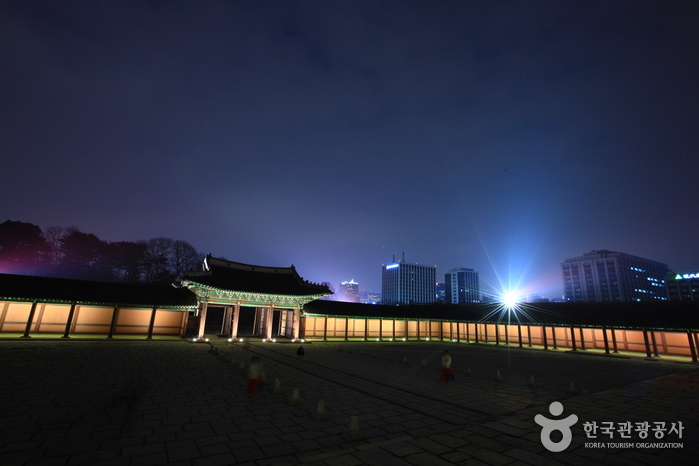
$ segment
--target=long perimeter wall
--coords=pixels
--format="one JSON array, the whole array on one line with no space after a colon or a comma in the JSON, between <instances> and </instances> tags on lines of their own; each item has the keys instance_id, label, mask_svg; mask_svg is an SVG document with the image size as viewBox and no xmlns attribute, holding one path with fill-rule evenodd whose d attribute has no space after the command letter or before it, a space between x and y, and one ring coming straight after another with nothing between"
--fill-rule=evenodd
<instances>
[{"instance_id":1,"label":"long perimeter wall","mask_svg":"<svg viewBox=\"0 0 699 466\"><path fill-rule=\"evenodd\" d=\"M576 350L596 349L608 352L627 351L644 353L648 357L664 355L689 356L697 363L697 348L699 341L696 332L678 332L641 329L593 328L523 324L435 321L420 320L310 316L305 316L302 323L303 337L307 339L339 339L420 340L431 339L529 346L535 345L555 349L562 348Z\"/></svg>"},{"instance_id":2,"label":"long perimeter wall","mask_svg":"<svg viewBox=\"0 0 699 466\"><path fill-rule=\"evenodd\" d=\"M103 334L110 337L114 335L143 335L148 337L162 335L185 336L188 314L187 309L179 310L138 308L113 306L96 306L77 304L61 304L0 301L0 333L21 333L26 337L35 334L62 334L66 337L81 334Z\"/></svg>"}]
</instances>

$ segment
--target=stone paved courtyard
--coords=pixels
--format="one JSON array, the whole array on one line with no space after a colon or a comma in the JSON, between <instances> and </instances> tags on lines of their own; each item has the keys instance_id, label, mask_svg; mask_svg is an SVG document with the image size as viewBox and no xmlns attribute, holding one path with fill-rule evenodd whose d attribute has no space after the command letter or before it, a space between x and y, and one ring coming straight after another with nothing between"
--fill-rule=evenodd
<instances>
[{"instance_id":1,"label":"stone paved courtyard","mask_svg":"<svg viewBox=\"0 0 699 466\"><path fill-rule=\"evenodd\" d=\"M0 434L0 464L35 465L91 464L139 465L314 464L340 465L391 464L695 464L699 448L699 378L695 364L537 350L524 348L444 342L316 342L304 344L305 356L295 354L299 344L252 342L232 344L212 336L209 342L100 340L0 340ZM572 444L559 454L546 450L540 440L541 427L533 421L538 413L554 419L547 409L554 400L564 405L563 417L576 414ZM264 362L267 382L259 396L247 396L246 371L239 368L255 354ZM660 440L651 429L646 440L634 429L624 439L616 427L621 422L665 422L668 429ZM453 356L456 381L447 385L438 383L441 354L447 348ZM600 429L604 422L614 422L613 438L598 429L596 438L588 438L583 426L595 422ZM650 442L679 443L683 448L641 448L637 444ZM359 433L349 434L350 417L357 416ZM668 430L682 422L682 436ZM317 415L318 400L324 401L324 415ZM274 393L275 380L280 380L281 393ZM552 441L560 441L560 434L553 432ZM291 399L296 388L300 399Z\"/></svg>"}]
</instances>

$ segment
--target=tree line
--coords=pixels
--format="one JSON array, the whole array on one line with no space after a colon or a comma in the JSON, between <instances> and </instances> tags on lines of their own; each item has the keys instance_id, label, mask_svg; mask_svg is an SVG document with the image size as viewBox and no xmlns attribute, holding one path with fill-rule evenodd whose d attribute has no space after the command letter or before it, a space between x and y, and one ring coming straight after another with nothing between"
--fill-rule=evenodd
<instances>
[{"instance_id":1,"label":"tree line","mask_svg":"<svg viewBox=\"0 0 699 466\"><path fill-rule=\"evenodd\" d=\"M173 279L189 270L198 270L205 255L185 241L162 237L138 241L121 241L111 242L102 240L92 233L85 233L74 227L51 226L43 232L39 226L29 223L8 220L0 225L0 273L47 276L102 281L164 285L172 283Z\"/></svg>"}]
</instances>

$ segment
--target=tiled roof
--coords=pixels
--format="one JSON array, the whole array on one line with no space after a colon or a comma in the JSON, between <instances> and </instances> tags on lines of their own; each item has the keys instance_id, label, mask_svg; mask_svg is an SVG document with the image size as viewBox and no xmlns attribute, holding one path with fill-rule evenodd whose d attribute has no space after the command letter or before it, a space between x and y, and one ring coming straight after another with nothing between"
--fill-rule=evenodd
<instances>
[{"instance_id":1,"label":"tiled roof","mask_svg":"<svg viewBox=\"0 0 699 466\"><path fill-rule=\"evenodd\" d=\"M183 280L215 288L237 291L279 295L303 296L314 295L327 295L331 293L327 286L304 281L298 274L293 266L289 267L272 267L251 265L228 261L207 256L204 264L208 270L201 272L189 272L184 275Z\"/></svg>"},{"instance_id":2,"label":"tiled roof","mask_svg":"<svg viewBox=\"0 0 699 466\"><path fill-rule=\"evenodd\" d=\"M382 317L386 318L481 322L506 322L527 324L533 323L557 326L614 327L678 330L699 330L699 302L625 302L603 303L553 303L519 304L519 311L508 314L497 304L416 304L407 306L368 305L362 304L317 300L304 305L304 312L332 316Z\"/></svg>"},{"instance_id":3,"label":"tiled roof","mask_svg":"<svg viewBox=\"0 0 699 466\"><path fill-rule=\"evenodd\" d=\"M161 287L77 280L57 278L4 274L0 274L0 300L25 301L37 300L41 302L65 303L76 302L86 304L101 304L146 307L157 306L161 308L193 308L197 306L197 297L187 289L178 289L171 287Z\"/></svg>"}]
</instances>

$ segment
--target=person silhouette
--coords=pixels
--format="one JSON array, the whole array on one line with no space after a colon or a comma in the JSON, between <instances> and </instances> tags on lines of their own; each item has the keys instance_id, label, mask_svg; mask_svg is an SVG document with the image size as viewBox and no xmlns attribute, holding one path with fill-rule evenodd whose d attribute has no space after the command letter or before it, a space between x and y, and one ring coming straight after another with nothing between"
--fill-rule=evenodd
<instances>
[{"instance_id":1,"label":"person silhouette","mask_svg":"<svg viewBox=\"0 0 699 466\"><path fill-rule=\"evenodd\" d=\"M302 346L300 346L297 351L297 355L303 356L305 354L304 350Z\"/></svg>"},{"instance_id":2,"label":"person silhouette","mask_svg":"<svg viewBox=\"0 0 699 466\"><path fill-rule=\"evenodd\" d=\"M264 371L263 365L257 356L252 356L250 364L248 370L248 395L257 395L259 391L259 385L264 382L264 374L263 369Z\"/></svg>"},{"instance_id":3,"label":"person silhouette","mask_svg":"<svg viewBox=\"0 0 699 466\"><path fill-rule=\"evenodd\" d=\"M451 370L452 359L449 354L448 350L444 350L442 361L442 368L440 374L440 383L448 383L450 378Z\"/></svg>"}]
</instances>

